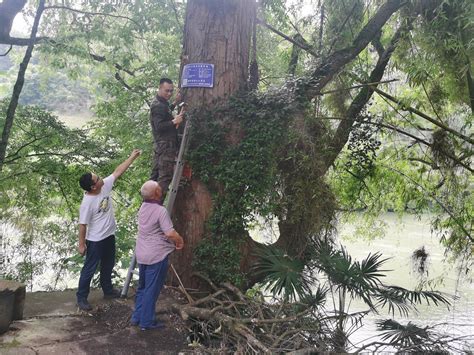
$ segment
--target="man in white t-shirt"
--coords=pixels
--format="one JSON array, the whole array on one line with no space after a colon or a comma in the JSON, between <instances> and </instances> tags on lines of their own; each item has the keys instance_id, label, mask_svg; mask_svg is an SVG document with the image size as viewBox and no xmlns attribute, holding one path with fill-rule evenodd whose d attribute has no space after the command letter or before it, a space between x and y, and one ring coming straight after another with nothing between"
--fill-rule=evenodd
<instances>
[{"instance_id":1,"label":"man in white t-shirt","mask_svg":"<svg viewBox=\"0 0 474 355\"><path fill-rule=\"evenodd\" d=\"M91 281L100 261L100 284L104 294L104 298L116 298L120 296L120 292L112 287L111 276L115 261L115 237L116 225L113 208L111 194L114 183L129 167L140 154L140 150L135 149L127 159L117 167L111 175L103 179L91 172L83 174L79 180L80 186L86 191L81 204L79 214L79 253L86 256L79 280L78 290L76 294L78 307L82 310L88 311L93 309L87 300L89 294Z\"/></svg>"}]
</instances>

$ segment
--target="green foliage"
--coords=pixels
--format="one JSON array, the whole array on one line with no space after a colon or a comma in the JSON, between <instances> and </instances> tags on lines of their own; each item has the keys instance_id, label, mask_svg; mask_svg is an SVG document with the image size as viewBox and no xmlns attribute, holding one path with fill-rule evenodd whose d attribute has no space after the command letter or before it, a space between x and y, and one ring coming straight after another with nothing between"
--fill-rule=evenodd
<instances>
[{"instance_id":1,"label":"green foliage","mask_svg":"<svg viewBox=\"0 0 474 355\"><path fill-rule=\"evenodd\" d=\"M433 331L433 327L424 327L422 328L411 322L409 322L405 325L391 319L384 320L377 321L377 329L383 332L382 339L388 341L393 345L403 351L403 349L409 349L410 352L421 352L438 353L442 354L447 353L439 344L433 344L433 339L438 335Z\"/></svg>"},{"instance_id":2,"label":"green foliage","mask_svg":"<svg viewBox=\"0 0 474 355\"><path fill-rule=\"evenodd\" d=\"M284 138L283 134L287 109L283 100L274 102L280 109L280 113L259 108L257 96L250 95L232 99L227 107L215 110L212 114L208 112L192 113L193 134L188 158L195 175L208 184L214 196L214 211L208 223L210 235L208 240L196 249L197 255L208 255L210 247L220 248L222 241L228 239L241 242L247 235L243 228L252 221L255 212L266 215L274 211L276 167L278 157L274 154ZM226 140L229 130L222 127L222 117L231 117L239 127L243 136L238 144L229 144ZM224 269L229 268L227 278L233 278L240 265L239 258L225 258ZM212 278L223 279L221 269L217 275L215 270L211 270L211 265L198 261L200 269ZM230 242L222 244L227 248L232 246L237 249L240 243Z\"/></svg>"},{"instance_id":3,"label":"green foliage","mask_svg":"<svg viewBox=\"0 0 474 355\"><path fill-rule=\"evenodd\" d=\"M11 234L5 236L6 254L10 259L10 263L5 273L13 278L46 288L55 288L61 276L68 272L78 272L83 260L77 253L77 229L76 220L82 192L77 182L80 175L86 171L94 171L101 176L108 176L124 158L124 154L117 154L116 149L107 136L95 135L92 139L87 130L72 129L68 128L49 112L35 106L19 106L11 134L3 171L0 180L0 221L12 224ZM117 184L115 203L120 205L118 209L117 258L122 264L128 262L135 238L136 230L135 216L141 199L138 193L142 180L137 176L143 176L148 169L145 165L131 168L127 174L138 177L124 177ZM52 284L43 284L43 280L35 278L45 270L56 270L56 281ZM5 112L8 103L0 100L1 111ZM17 242L18 235L22 238Z\"/></svg>"},{"instance_id":4,"label":"green foliage","mask_svg":"<svg viewBox=\"0 0 474 355\"><path fill-rule=\"evenodd\" d=\"M354 261L344 248L337 248L334 243L326 239L316 239L310 247L312 255L311 262L304 264L299 260L290 257L280 249L274 247L264 248L259 252L261 259L255 266L255 272L267 275L262 287L270 290L274 296L281 296L285 301L295 300L318 309L324 320L321 327L333 329L331 338L335 348L344 349L348 338L354 330L353 323L361 323L363 317L370 312L377 313L386 306L389 312L393 314L397 311L403 316L408 316L409 312L416 311L416 306L423 303L438 305L451 305L450 297L439 292L430 290L408 290L402 287L385 285L383 281L387 271L382 268L387 260L383 258L381 253L369 254L361 261ZM354 299L361 299L370 310L350 314L350 305ZM396 346L407 345L394 342ZM330 309L330 304L334 305L334 310ZM327 313L335 314L329 317ZM333 302L327 302L331 298Z\"/></svg>"},{"instance_id":5,"label":"green foliage","mask_svg":"<svg viewBox=\"0 0 474 355\"><path fill-rule=\"evenodd\" d=\"M324 4L327 16L327 23L325 28L326 34L326 49L331 52L345 47L351 43L355 36L359 31L363 23L365 13L364 2L359 0L349 2L341 1L324 1Z\"/></svg>"},{"instance_id":6,"label":"green foliage","mask_svg":"<svg viewBox=\"0 0 474 355\"><path fill-rule=\"evenodd\" d=\"M430 300L436 307L442 304L450 305L449 295L445 295L439 292L419 290L412 291L396 286L386 286L386 287L379 289L379 294L375 297L378 299L380 307L388 306L389 312L394 314L397 309L402 316L407 316L412 309L417 305L422 303L424 301L428 304L430 304Z\"/></svg>"},{"instance_id":7,"label":"green foliage","mask_svg":"<svg viewBox=\"0 0 474 355\"><path fill-rule=\"evenodd\" d=\"M195 250L193 261L193 267L205 273L211 277L213 281L218 283L227 282L231 282L239 287L243 287L245 280L245 276L240 271L240 264L241 256L239 249L241 245L240 241L222 237L212 237L203 240Z\"/></svg>"},{"instance_id":8,"label":"green foliage","mask_svg":"<svg viewBox=\"0 0 474 355\"><path fill-rule=\"evenodd\" d=\"M301 259L292 258L280 249L271 246L267 246L256 252L259 257L259 261L253 266L257 275L260 274L266 276L262 282L265 286L265 290L270 290L273 295L283 297L285 301L298 299L298 295L310 294L310 286L313 278L304 272L305 265ZM315 303L319 303L321 299L321 292L317 292L317 296L310 302Z\"/></svg>"},{"instance_id":9,"label":"green foliage","mask_svg":"<svg viewBox=\"0 0 474 355\"><path fill-rule=\"evenodd\" d=\"M52 211L47 206L54 208L54 212L72 216L73 206L72 200L78 199L80 192L77 188L77 177L84 166L98 164L101 156L113 157L114 153L112 149L98 141L87 138L85 131L68 128L49 112L34 106L20 106L17 110L16 120L10 137L10 141L1 178L1 192L0 199L3 212L12 208L26 208L32 217L49 217ZM3 99L0 103L0 111L5 113L7 105L7 101ZM5 114L0 117L0 124L3 128Z\"/></svg>"},{"instance_id":10,"label":"green foliage","mask_svg":"<svg viewBox=\"0 0 474 355\"><path fill-rule=\"evenodd\" d=\"M467 72L473 68L471 61L474 56L474 44L471 39L474 35L474 21L471 15L473 8L472 2L463 0L458 1L449 0L441 2L434 10L425 12L417 34L415 38L416 43L424 49L427 71L432 79L443 80L443 91L454 101L460 100L469 103L466 82ZM423 65L422 61L419 66Z\"/></svg>"}]
</instances>

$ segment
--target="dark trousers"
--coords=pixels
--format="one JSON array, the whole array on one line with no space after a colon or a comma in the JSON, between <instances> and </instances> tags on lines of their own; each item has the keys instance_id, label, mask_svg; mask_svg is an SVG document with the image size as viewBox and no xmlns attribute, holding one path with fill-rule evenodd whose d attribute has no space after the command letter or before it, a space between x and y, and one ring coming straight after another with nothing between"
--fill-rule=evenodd
<instances>
[{"instance_id":1,"label":"dark trousers","mask_svg":"<svg viewBox=\"0 0 474 355\"><path fill-rule=\"evenodd\" d=\"M178 150L177 142L173 141L159 141L154 146L154 153L151 176L150 179L158 182L159 183L163 193L163 197L165 195L172 180L175 164L176 157Z\"/></svg>"},{"instance_id":2,"label":"dark trousers","mask_svg":"<svg viewBox=\"0 0 474 355\"><path fill-rule=\"evenodd\" d=\"M165 259L157 263L150 265L139 264L139 283L136 295L135 304L135 309L131 318L131 323L138 323L142 327L151 327L155 321L155 309L158 298L166 278L168 267L168 257L165 257Z\"/></svg>"},{"instance_id":3,"label":"dark trousers","mask_svg":"<svg viewBox=\"0 0 474 355\"><path fill-rule=\"evenodd\" d=\"M90 285L91 281L100 261L100 284L104 294L109 294L113 292L113 288L111 280L111 276L115 261L115 236L111 235L105 239L97 242L86 240L86 244L87 248L85 261L81 273L79 281L78 290L76 294L78 300L87 300L90 290Z\"/></svg>"}]
</instances>

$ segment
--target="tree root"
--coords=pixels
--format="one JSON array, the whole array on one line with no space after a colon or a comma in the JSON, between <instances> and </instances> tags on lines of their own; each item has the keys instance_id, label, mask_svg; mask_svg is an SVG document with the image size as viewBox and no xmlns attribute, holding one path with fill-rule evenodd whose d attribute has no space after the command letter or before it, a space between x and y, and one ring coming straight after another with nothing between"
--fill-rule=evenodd
<instances>
[{"instance_id":1,"label":"tree root","mask_svg":"<svg viewBox=\"0 0 474 355\"><path fill-rule=\"evenodd\" d=\"M261 353L286 352L312 348L314 352L326 349L324 339L314 334L320 334L321 327L310 306L301 304L274 304L265 302L262 296L257 294L254 298L245 295L236 287L229 283L223 283L219 289L215 284L209 283L213 292L199 299L195 299L183 288L178 289L185 294L188 303L184 304L175 303L171 305L172 311L178 314L185 320L189 320L200 329L198 342L209 347L217 346L224 347L231 351ZM198 276L207 282L206 277Z\"/></svg>"}]
</instances>

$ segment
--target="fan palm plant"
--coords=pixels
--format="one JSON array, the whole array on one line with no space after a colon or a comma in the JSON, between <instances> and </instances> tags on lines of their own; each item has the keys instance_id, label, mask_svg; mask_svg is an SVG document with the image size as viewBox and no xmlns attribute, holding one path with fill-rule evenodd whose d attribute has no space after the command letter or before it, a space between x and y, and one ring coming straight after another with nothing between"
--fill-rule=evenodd
<instances>
[{"instance_id":1,"label":"fan palm plant","mask_svg":"<svg viewBox=\"0 0 474 355\"><path fill-rule=\"evenodd\" d=\"M265 275L264 281L265 289L270 291L276 296L282 296L285 301L291 300L311 294L311 285L314 281L314 278L304 270L305 266L301 260L291 257L278 248L271 246L267 246L258 250L259 260L254 266L254 270L257 274L261 274Z\"/></svg>"},{"instance_id":2,"label":"fan palm plant","mask_svg":"<svg viewBox=\"0 0 474 355\"><path fill-rule=\"evenodd\" d=\"M309 262L305 264L300 260L290 257L277 248L270 246L259 251L260 260L255 266L255 272L266 275L264 283L273 294L282 296L285 301L298 299L303 300L312 299L311 295L317 284L318 306L323 304L321 297L331 293L333 302L333 315L324 318L329 327L333 328L333 344L335 349L341 351L346 347L348 336L361 326L363 317L370 312L378 313L380 309L387 307L389 312L393 314L397 311L402 315L406 315L424 301L435 305L450 304L448 296L436 291L416 290L412 291L396 286L384 285L383 280L388 270L382 268L388 259L383 257L381 253L370 254L361 261L353 260L344 247L338 248L328 239L314 241L311 246ZM369 307L368 311L349 313L351 302L355 299L360 299ZM394 340L388 336L386 340Z\"/></svg>"}]
</instances>

